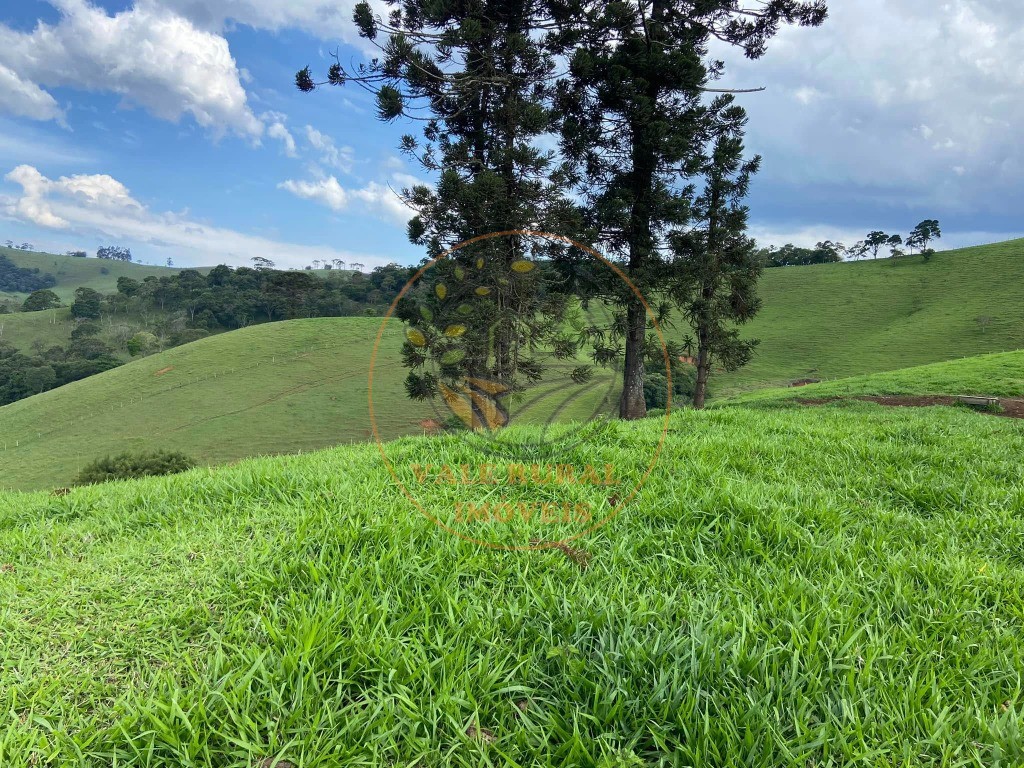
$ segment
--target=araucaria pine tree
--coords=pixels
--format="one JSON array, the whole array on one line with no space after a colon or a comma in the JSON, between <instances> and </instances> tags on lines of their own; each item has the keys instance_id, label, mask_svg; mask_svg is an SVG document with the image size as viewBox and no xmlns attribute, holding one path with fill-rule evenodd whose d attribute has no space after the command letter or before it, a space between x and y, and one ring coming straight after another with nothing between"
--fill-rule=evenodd
<instances>
[{"instance_id":1,"label":"araucaria pine tree","mask_svg":"<svg viewBox=\"0 0 1024 768\"><path fill-rule=\"evenodd\" d=\"M734 370L749 362L757 341L740 338L737 326L751 319L760 307L756 286L762 267L756 254L755 243L746 233L748 211L742 201L747 195L750 178L758 169L760 157L744 160L743 135L747 117L742 107L734 104L731 95L718 98L706 114L713 131L699 165L700 189L693 201L692 213L694 226L671 236L676 276L672 292L694 332L697 374L693 402L696 409L704 406L712 363L718 363L726 370Z\"/></svg>"},{"instance_id":2,"label":"araucaria pine tree","mask_svg":"<svg viewBox=\"0 0 1024 768\"><path fill-rule=\"evenodd\" d=\"M356 6L354 17L363 38L379 44L383 56L348 73L338 61L328 70L328 84L354 82L375 92L380 120L408 118L422 122L422 135L404 135L400 149L437 177L437 187L417 186L402 193L415 213L407 228L411 242L426 247L428 260L467 240L509 230L541 230L565 233L574 228L575 207L564 198L553 153L537 148L538 138L559 129L549 98L556 76L554 59L544 41L552 22L545 2L480 0L386 0L393 9L385 22L364 2ZM411 369L406 384L410 396L423 399L442 394L451 406L453 393L475 408L463 380L491 378L489 396L516 390L540 376L541 364L531 354L546 333L563 357L573 356L576 346L556 330L568 302L544 288L546 270L528 257L549 253L556 245L516 235L481 240L441 260L399 306L399 317L409 325L403 361ZM297 86L306 92L316 86L308 67L297 74ZM483 420L478 408L472 415L474 426Z\"/></svg>"},{"instance_id":3,"label":"araucaria pine tree","mask_svg":"<svg viewBox=\"0 0 1024 768\"><path fill-rule=\"evenodd\" d=\"M712 110L701 107L701 99L724 71L724 64L709 58L709 41L713 39L738 47L748 58L757 59L783 24L820 25L828 14L823 0L769 0L747 7L738 0L623 0L567 0L561 43L570 63L570 78L562 85L558 106L564 114L561 149L574 168L592 214L591 224L599 244L621 263L627 276L664 318L666 308L659 301L683 276L672 261L671 235L691 222L691 179L701 172L706 121L713 120ZM644 304L630 291L620 291L617 302L622 316L617 326L624 341L623 387L619 407L620 418L633 419L646 415L643 387L645 362L656 357Z\"/></svg>"}]
</instances>

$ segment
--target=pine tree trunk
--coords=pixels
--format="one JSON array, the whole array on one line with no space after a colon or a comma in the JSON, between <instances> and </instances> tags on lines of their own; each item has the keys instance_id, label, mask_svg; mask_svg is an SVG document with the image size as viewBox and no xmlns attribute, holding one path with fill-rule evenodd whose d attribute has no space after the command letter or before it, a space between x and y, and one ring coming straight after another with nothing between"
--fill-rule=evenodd
<instances>
[{"instance_id":1,"label":"pine tree trunk","mask_svg":"<svg viewBox=\"0 0 1024 768\"><path fill-rule=\"evenodd\" d=\"M642 303L634 297L627 306L626 347L623 380L623 389L620 401L619 415L621 419L628 420L644 418L647 412L643 388L644 380L644 353L646 326L646 311Z\"/></svg>"},{"instance_id":2,"label":"pine tree trunk","mask_svg":"<svg viewBox=\"0 0 1024 768\"><path fill-rule=\"evenodd\" d=\"M697 377L693 400L694 409L702 409L705 404L708 380L710 375L712 327L716 320L712 309L716 287L716 277L720 270L719 256L720 238L719 225L722 200L720 191L721 177L716 173L710 178L710 202L708 210L707 259L701 292L701 302L696 325L696 332L698 344Z\"/></svg>"},{"instance_id":3,"label":"pine tree trunk","mask_svg":"<svg viewBox=\"0 0 1024 768\"><path fill-rule=\"evenodd\" d=\"M652 226L654 211L653 195L657 170L657 147L661 137L651 126L649 116L638 113L631 118L633 142L631 150L633 203L631 207L628 235L630 253L628 274L636 282L639 274L653 257L654 241ZM620 399L619 418L626 420L645 418L647 411L643 388L647 317L645 305L636 297L630 295L626 308L625 356L623 376L623 390ZM648 39L648 49L661 37L661 24L667 0L653 0ZM649 107L657 103L660 94L660 87L653 79L648 81L645 94Z\"/></svg>"},{"instance_id":4,"label":"pine tree trunk","mask_svg":"<svg viewBox=\"0 0 1024 768\"><path fill-rule=\"evenodd\" d=\"M698 332L697 376L693 399L693 406L697 409L702 409L705 405L707 387L710 371L710 353L709 346L707 342L707 334L704 332Z\"/></svg>"}]
</instances>

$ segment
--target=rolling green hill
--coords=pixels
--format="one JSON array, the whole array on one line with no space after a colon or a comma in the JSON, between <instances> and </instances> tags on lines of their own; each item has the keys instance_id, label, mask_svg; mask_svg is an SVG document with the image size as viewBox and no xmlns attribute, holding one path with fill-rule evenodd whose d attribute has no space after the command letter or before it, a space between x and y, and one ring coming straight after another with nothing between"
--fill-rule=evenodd
<instances>
[{"instance_id":1,"label":"rolling green hill","mask_svg":"<svg viewBox=\"0 0 1024 768\"><path fill-rule=\"evenodd\" d=\"M836 766L1018 766L1024 764L1024 613L1024 493L1020 481L1024 423L956 409L898 409L859 404L798 409L726 408L673 414L659 461L638 496L607 525L564 549L501 551L464 541L436 526L401 494L373 445L344 446L311 455L252 459L227 468L77 489L65 496L0 493L0 687L3 693L0 765L264 768L358 766L577 766L712 765L724 768ZM561 460L635 467L661 440L663 422L614 423ZM492 462L457 437L399 439L384 448L394 465ZM466 523L497 537L556 539L563 529L536 519L503 528L496 521ZM151 392L145 406L159 413L136 429L164 430L175 413ZM424 511L450 520L450 492L424 489ZM296 347L318 324L267 326ZM78 452L89 446L71 419L52 423ZM577 499L605 509L607 488L574 488ZM255 377L266 397L280 369L264 362ZM545 485L514 489L522 500L551 493ZM350 323L340 330L358 350L364 342ZM1019 384L1017 375L990 385L1008 392ZM334 419L325 390L320 420ZM64 452L56 440L38 462ZM232 386L218 389L226 411Z\"/></svg>"},{"instance_id":2,"label":"rolling green hill","mask_svg":"<svg viewBox=\"0 0 1024 768\"><path fill-rule=\"evenodd\" d=\"M305 451L369 437L365 379L377 318L349 318L286 322L251 327L136 361L123 368L0 409L0 430L8 449L0 454L0 487L35 488L67 484L84 461L129 447L179 449L211 464L259 454ZM1024 347L1024 240L939 254L928 264L915 257L898 260L766 270L762 291L766 307L749 331L764 340L753 363L737 373L715 377L711 385L719 397L761 386L785 384L798 377L828 378L890 370L972 354ZM587 393L552 380L537 387L520 407L523 421L583 419L617 398L611 373L603 371ZM381 363L394 373L380 393L384 437L422 432L421 421L439 416L428 407L408 402L401 384L405 374L398 362L399 338L394 336L382 352ZM70 324L53 325L50 314L61 320L60 311L0 317L8 341L15 334L46 339L70 332ZM1005 394L985 389L981 380L978 394ZM919 371L907 386L921 386ZM992 318L984 327L975 320L983 315ZM156 377L154 372L170 367L175 370Z\"/></svg>"},{"instance_id":3,"label":"rolling green hill","mask_svg":"<svg viewBox=\"0 0 1024 768\"><path fill-rule=\"evenodd\" d=\"M367 394L370 357L380 324L380 318L323 318L258 325L209 338L128 363L121 367L0 408L0 487L28 489L66 485L88 461L127 449L170 449L183 451L205 462L217 463L254 455L306 451L372 437ZM612 372L602 369L587 386L569 384L563 372L553 367L550 375L511 408L515 419L542 424L551 418L587 419L597 410L608 411L617 399ZM424 432L423 420L444 418L429 405L411 402L404 393L405 371L398 360L402 339L397 324L392 324L381 348L375 383L378 425L383 439Z\"/></svg>"},{"instance_id":4,"label":"rolling green hill","mask_svg":"<svg viewBox=\"0 0 1024 768\"><path fill-rule=\"evenodd\" d=\"M181 270L174 268L145 265L92 258L81 258L0 247L0 253L22 268L38 268L41 273L48 273L56 277L57 283L52 289L65 303L69 303L78 287L88 287L106 294L116 291L117 278L124 275L141 281L144 277L173 274ZM0 301L6 299L22 301L27 297L27 293L6 293L0 290ZM200 268L204 271L209 268Z\"/></svg>"},{"instance_id":5,"label":"rolling green hill","mask_svg":"<svg viewBox=\"0 0 1024 768\"><path fill-rule=\"evenodd\" d=\"M926 264L920 256L889 260L766 269L759 290L764 307L744 333L762 340L752 363L739 371L715 377L711 383L716 397L761 387L784 386L799 378L831 379L890 370L986 353L1024 348L1024 239L939 253Z\"/></svg>"},{"instance_id":6,"label":"rolling green hill","mask_svg":"<svg viewBox=\"0 0 1024 768\"><path fill-rule=\"evenodd\" d=\"M882 373L853 377L799 387L781 389L773 388L746 393L715 404L724 406L759 403L780 402L796 399L839 398L863 396L906 395L977 395L999 397L1024 397L1024 351L1002 352L958 360L913 367Z\"/></svg>"},{"instance_id":7,"label":"rolling green hill","mask_svg":"<svg viewBox=\"0 0 1024 768\"><path fill-rule=\"evenodd\" d=\"M56 345L66 345L76 322L71 316L69 306L54 309L23 313L0 314L0 341L8 342L19 349L26 352L32 349L36 341L45 348Z\"/></svg>"}]
</instances>

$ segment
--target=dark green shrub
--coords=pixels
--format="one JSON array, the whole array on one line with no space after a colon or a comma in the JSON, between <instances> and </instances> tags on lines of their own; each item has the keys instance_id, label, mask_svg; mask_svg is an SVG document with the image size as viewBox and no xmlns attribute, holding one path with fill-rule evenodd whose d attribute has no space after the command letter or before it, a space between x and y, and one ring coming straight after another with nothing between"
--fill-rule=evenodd
<instances>
[{"instance_id":1,"label":"dark green shrub","mask_svg":"<svg viewBox=\"0 0 1024 768\"><path fill-rule=\"evenodd\" d=\"M210 335L209 331L203 328L187 328L171 334L169 338L168 345L170 347L180 346L189 343L208 337Z\"/></svg>"},{"instance_id":2,"label":"dark green shrub","mask_svg":"<svg viewBox=\"0 0 1024 768\"><path fill-rule=\"evenodd\" d=\"M86 321L78 323L72 331L70 337L73 341L96 336L101 332L101 327L98 322Z\"/></svg>"},{"instance_id":3,"label":"dark green shrub","mask_svg":"<svg viewBox=\"0 0 1024 768\"><path fill-rule=\"evenodd\" d=\"M672 400L673 408L678 408L683 406L687 400L692 398L696 383L696 370L691 367L678 366L672 373ZM644 388L645 401L648 410L666 408L668 385L667 379L664 373L656 371L645 373Z\"/></svg>"},{"instance_id":4,"label":"dark green shrub","mask_svg":"<svg viewBox=\"0 0 1024 768\"><path fill-rule=\"evenodd\" d=\"M101 311L101 303L102 295L91 288L81 287L75 290L75 300L71 306L71 313L73 317L80 319L99 319Z\"/></svg>"},{"instance_id":5,"label":"dark green shrub","mask_svg":"<svg viewBox=\"0 0 1024 768\"><path fill-rule=\"evenodd\" d=\"M60 299L53 291L46 289L33 291L26 299L22 306L22 311L27 312L44 310L60 306Z\"/></svg>"},{"instance_id":6,"label":"dark green shrub","mask_svg":"<svg viewBox=\"0 0 1024 768\"><path fill-rule=\"evenodd\" d=\"M179 452L157 451L135 453L127 452L97 460L84 467L73 482L77 485L84 485L124 479L173 474L185 471L198 465L196 460Z\"/></svg>"}]
</instances>

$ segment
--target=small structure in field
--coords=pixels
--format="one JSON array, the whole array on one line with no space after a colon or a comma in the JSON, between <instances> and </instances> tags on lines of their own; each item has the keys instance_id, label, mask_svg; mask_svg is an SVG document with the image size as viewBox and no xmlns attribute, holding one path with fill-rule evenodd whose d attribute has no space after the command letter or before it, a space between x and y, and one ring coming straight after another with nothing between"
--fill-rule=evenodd
<instances>
[{"instance_id":1,"label":"small structure in field","mask_svg":"<svg viewBox=\"0 0 1024 768\"><path fill-rule=\"evenodd\" d=\"M989 408L998 407L1000 403L999 399L995 397L966 395L962 395L955 398L959 403L973 407Z\"/></svg>"}]
</instances>

